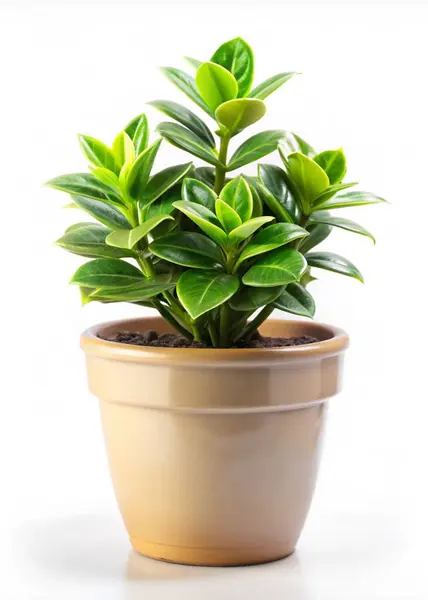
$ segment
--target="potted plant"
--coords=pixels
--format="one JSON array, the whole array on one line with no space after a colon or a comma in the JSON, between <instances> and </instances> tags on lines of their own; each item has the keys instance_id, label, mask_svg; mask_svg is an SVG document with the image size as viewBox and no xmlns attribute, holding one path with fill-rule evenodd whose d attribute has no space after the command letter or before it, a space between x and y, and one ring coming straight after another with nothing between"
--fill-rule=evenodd
<instances>
[{"instance_id":1,"label":"potted plant","mask_svg":"<svg viewBox=\"0 0 428 600\"><path fill-rule=\"evenodd\" d=\"M350 190L357 182L344 182L347 164L342 149L317 152L298 135L281 130L261 131L235 145L235 138L265 115L267 97L296 74L282 72L253 87L254 53L245 41L238 37L220 46L208 62L186 59L196 71L195 77L173 67L161 71L214 122L215 132L189 108L164 99L150 103L171 119L157 125L157 138L149 141L149 125L144 113L133 119L109 146L87 135L78 136L91 172L67 175L50 180L48 186L71 194L72 205L95 219L70 226L56 244L71 252L91 259L76 270L71 281L79 287L83 302L127 302L155 309L159 315L96 325L82 335L81 344L86 356L90 390L99 398L110 468L118 503L134 549L155 558L191 564L218 565L250 564L278 559L293 552L308 510L315 482L327 400L339 390L343 355L349 341L342 329L305 320L267 320L274 309L312 319L316 305L308 289L315 268L329 270L363 281L359 269L339 254L314 249L337 227L374 239L363 227L330 210L383 202L372 193ZM154 163L162 143L171 143L204 163L187 162L155 172ZM282 164L258 163L256 175L240 174L242 168L276 152Z\"/></svg>"}]
</instances>

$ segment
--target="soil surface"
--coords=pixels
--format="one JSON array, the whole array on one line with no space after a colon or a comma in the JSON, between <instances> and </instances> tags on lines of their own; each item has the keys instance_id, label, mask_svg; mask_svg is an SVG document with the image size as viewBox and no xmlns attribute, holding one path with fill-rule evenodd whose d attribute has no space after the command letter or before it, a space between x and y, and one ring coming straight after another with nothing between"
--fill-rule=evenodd
<instances>
[{"instance_id":1,"label":"soil surface","mask_svg":"<svg viewBox=\"0 0 428 600\"><path fill-rule=\"evenodd\" d=\"M200 342L192 342L180 335L175 333L164 333L158 335L156 331L151 330L141 333L124 331L119 332L112 336L101 338L109 341L133 345L157 347L182 348L212 348ZM314 343L318 341L314 336L305 336L285 338L264 337L257 333L250 340L237 342L233 348L275 348L289 346L294 346Z\"/></svg>"}]
</instances>

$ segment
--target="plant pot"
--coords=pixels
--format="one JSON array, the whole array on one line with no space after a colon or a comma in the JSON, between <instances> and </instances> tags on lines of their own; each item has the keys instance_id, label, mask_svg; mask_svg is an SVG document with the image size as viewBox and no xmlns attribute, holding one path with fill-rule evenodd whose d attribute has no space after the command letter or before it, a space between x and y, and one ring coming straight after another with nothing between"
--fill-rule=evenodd
<instances>
[{"instance_id":1,"label":"plant pot","mask_svg":"<svg viewBox=\"0 0 428 600\"><path fill-rule=\"evenodd\" d=\"M120 510L133 547L138 552L154 558L194 565L240 565L260 563L286 557L294 550L305 520L314 490L326 415L326 402L339 391L344 351L348 344L348 336L340 329L311 322L270 320L261 327L262 334L276 336L315 335L320 343L273 349L193 349L140 347L101 340L98 335L110 336L120 330L143 331L151 328L161 332L171 331L169 325L160 318L142 318L95 325L82 335L81 344L86 354L89 388L100 400L101 415L111 474Z\"/></svg>"}]
</instances>

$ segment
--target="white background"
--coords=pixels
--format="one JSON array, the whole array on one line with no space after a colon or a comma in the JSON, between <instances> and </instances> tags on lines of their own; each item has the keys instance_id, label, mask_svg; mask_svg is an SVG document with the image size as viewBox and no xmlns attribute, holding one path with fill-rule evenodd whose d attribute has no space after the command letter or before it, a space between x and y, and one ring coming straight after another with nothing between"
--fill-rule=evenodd
<instances>
[{"instance_id":1,"label":"white background","mask_svg":"<svg viewBox=\"0 0 428 600\"><path fill-rule=\"evenodd\" d=\"M427 158L427 104L428 10L424 4L294 5L267 2L226 4L56 3L0 4L1 96L1 222L2 392L0 430L0 598L6 600L90 600L184 598L327 600L422 600L427 598L427 423L426 226L428 219ZM77 290L66 284L81 260L51 245L77 215L61 209L68 197L40 185L56 175L86 169L75 138L78 131L109 141L134 116L145 110L145 102L159 97L188 101L159 74L157 65L183 66L181 54L207 59L221 42L238 35L247 39L256 51L256 82L282 70L303 72L268 99L268 114L259 128L283 128L298 132L320 150L343 146L348 158L350 179L390 200L390 204L346 211L376 234L377 246L359 236L335 230L324 247L353 259L365 275L366 285L323 271L311 290L318 304L317 319L342 325L352 336L343 395L332 403L323 463L315 500L297 554L291 559L268 566L246 569L192 569L153 562L131 554L117 513L105 461L96 403L87 391L78 337L83 328L97 321L143 313L142 309L121 305L80 307ZM163 144L157 166L186 161L184 154ZM153 125L160 119L153 109L146 108Z\"/></svg>"}]
</instances>

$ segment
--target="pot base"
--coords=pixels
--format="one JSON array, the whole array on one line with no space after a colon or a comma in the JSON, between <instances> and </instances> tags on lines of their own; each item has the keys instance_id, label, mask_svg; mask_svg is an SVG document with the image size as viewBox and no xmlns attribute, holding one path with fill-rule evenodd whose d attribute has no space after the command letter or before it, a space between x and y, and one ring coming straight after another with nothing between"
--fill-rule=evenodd
<instances>
[{"instance_id":1,"label":"pot base","mask_svg":"<svg viewBox=\"0 0 428 600\"><path fill-rule=\"evenodd\" d=\"M294 552L295 548L278 548L270 550L266 548L240 548L238 549L192 548L180 546L174 546L150 542L134 538L130 538L133 548L137 553L152 559L173 563L194 566L210 566L214 567L245 566L254 565L277 561L285 558L289 556Z\"/></svg>"}]
</instances>

